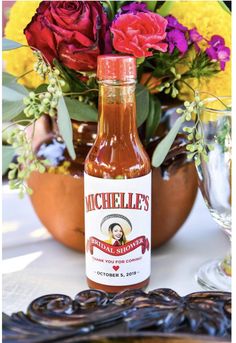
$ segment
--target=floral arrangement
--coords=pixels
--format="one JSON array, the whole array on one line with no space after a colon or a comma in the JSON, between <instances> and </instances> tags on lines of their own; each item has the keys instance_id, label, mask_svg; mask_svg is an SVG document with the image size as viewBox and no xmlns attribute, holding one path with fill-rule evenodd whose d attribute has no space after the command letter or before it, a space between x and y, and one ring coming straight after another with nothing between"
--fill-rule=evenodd
<instances>
[{"instance_id":1,"label":"floral arrangement","mask_svg":"<svg viewBox=\"0 0 236 343\"><path fill-rule=\"evenodd\" d=\"M159 166L163 161L175 138L183 122L195 118L195 123L184 128L189 140L189 158L194 158L198 165L202 156L206 159L208 146L204 143L204 138L197 130L202 104L202 98L208 81L216 80L219 75L227 75L227 81L230 85L230 62L230 40L217 32L209 32L205 35L200 31L201 23L186 22L189 16L194 20L195 12L182 9L186 2L178 1L165 2L153 1L136 2L124 1L39 1L35 2L16 2L13 6L3 42L5 53L6 70L17 75L3 73L3 121L11 122L3 152L6 169L11 168L8 174L11 188L19 189L21 197L25 191L31 193L25 182L33 170L44 172L49 164L49 161L38 158L32 146L32 138L37 120L46 114L57 119L60 134L72 159L75 155L72 139L71 119L82 121L97 121L98 89L96 78L97 55L113 53L131 55L137 57L138 79L136 98L140 105L137 109L137 124L145 128L144 144L148 144L154 136L161 118L161 100L163 95L184 100L184 106L177 110L180 116L167 136L163 139L154 152L152 162L153 166ZM222 1L213 1L215 8L222 18L231 15ZM11 14L19 13L20 8L26 20L21 28L15 28L15 20L11 18ZM199 6L200 11L203 5L188 1L188 6ZM18 156L15 162L10 162L16 150ZM23 8L27 4L29 11L25 14ZM223 95L214 89L214 96ZM23 57L16 62L18 52ZM27 133L29 126L32 128L30 137ZM13 24L17 34L12 35ZM207 91L212 90L208 83ZM23 64L25 70L19 70Z\"/></svg>"}]
</instances>

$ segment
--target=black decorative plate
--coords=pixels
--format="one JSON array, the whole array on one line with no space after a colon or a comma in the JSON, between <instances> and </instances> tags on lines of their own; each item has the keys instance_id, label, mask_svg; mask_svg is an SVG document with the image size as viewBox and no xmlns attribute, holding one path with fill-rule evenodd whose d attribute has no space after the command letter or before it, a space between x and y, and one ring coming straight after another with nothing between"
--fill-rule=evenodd
<instances>
[{"instance_id":1,"label":"black decorative plate","mask_svg":"<svg viewBox=\"0 0 236 343\"><path fill-rule=\"evenodd\" d=\"M170 289L157 289L146 293L140 290L128 290L111 297L106 293L96 290L86 290L77 294L74 300L65 295L57 294L46 295L36 299L28 306L27 314L21 312L15 313L10 316L3 314L3 342L12 343L60 342L71 343L90 341L91 342L155 342L166 343L193 342L197 343L204 342L229 342L231 331L231 293L223 292L198 292L181 297L174 291Z\"/></svg>"}]
</instances>

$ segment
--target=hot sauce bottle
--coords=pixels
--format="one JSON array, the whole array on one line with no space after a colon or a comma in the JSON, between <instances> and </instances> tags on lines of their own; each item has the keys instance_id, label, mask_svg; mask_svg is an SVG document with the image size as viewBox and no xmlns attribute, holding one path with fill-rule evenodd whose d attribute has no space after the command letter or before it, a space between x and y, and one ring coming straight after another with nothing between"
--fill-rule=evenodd
<instances>
[{"instance_id":1,"label":"hot sauce bottle","mask_svg":"<svg viewBox=\"0 0 236 343\"><path fill-rule=\"evenodd\" d=\"M136 74L136 61L134 57L115 55L100 55L98 59L97 78L99 85L99 116L97 136L94 144L85 161L85 226L86 274L89 287L103 290L110 293L115 293L127 289L140 289L146 287L150 279L151 217L151 169L149 159L139 138L136 123L136 107L135 96Z\"/></svg>"}]
</instances>

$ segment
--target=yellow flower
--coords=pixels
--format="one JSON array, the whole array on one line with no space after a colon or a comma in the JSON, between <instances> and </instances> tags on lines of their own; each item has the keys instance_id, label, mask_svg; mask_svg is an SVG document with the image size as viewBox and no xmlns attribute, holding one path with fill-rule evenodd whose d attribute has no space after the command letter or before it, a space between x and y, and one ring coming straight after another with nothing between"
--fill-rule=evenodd
<instances>
[{"instance_id":1,"label":"yellow flower","mask_svg":"<svg viewBox=\"0 0 236 343\"><path fill-rule=\"evenodd\" d=\"M231 48L231 15L224 10L223 10L218 1L180 1L175 1L171 10L171 14L177 18L181 23L189 28L196 27L199 33L205 38L210 40L212 35L221 35L225 40L225 45ZM210 78L203 78L199 86L197 79L188 80L188 83L195 89L200 87L201 91L205 91L217 96L226 96L231 95L231 62L227 62L225 70L217 74ZM181 93L184 94L184 99L188 98L191 94L186 86L181 86Z\"/></svg>"},{"instance_id":2,"label":"yellow flower","mask_svg":"<svg viewBox=\"0 0 236 343\"><path fill-rule=\"evenodd\" d=\"M48 168L48 173L54 174L58 174L69 175L70 173L69 169L71 165L72 164L68 161L64 161L62 164L62 165L54 167L52 166Z\"/></svg>"},{"instance_id":3,"label":"yellow flower","mask_svg":"<svg viewBox=\"0 0 236 343\"><path fill-rule=\"evenodd\" d=\"M40 1L23 1L17 0L11 8L9 18L5 30L5 37L26 45L28 45L26 38L23 32L24 29L31 20L36 11L36 10L39 5ZM29 71L33 69L33 66L36 60L30 48L24 47L19 49L8 51L3 53L4 66L6 71L16 76L20 76ZM20 82L30 88L34 88L41 84L42 80L36 72L33 72L20 79Z\"/></svg>"}]
</instances>

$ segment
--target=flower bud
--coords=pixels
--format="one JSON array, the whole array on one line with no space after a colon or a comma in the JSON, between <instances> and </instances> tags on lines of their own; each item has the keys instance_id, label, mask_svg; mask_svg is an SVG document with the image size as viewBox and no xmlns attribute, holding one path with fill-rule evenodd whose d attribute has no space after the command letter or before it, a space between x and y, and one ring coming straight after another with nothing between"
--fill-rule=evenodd
<instances>
[{"instance_id":1,"label":"flower bud","mask_svg":"<svg viewBox=\"0 0 236 343\"><path fill-rule=\"evenodd\" d=\"M28 111L28 115L31 116L34 114L34 111L31 107Z\"/></svg>"},{"instance_id":2,"label":"flower bud","mask_svg":"<svg viewBox=\"0 0 236 343\"><path fill-rule=\"evenodd\" d=\"M26 105L30 104L30 99L26 97L23 99L23 103Z\"/></svg>"},{"instance_id":3,"label":"flower bud","mask_svg":"<svg viewBox=\"0 0 236 343\"><path fill-rule=\"evenodd\" d=\"M44 98L42 102L44 104L48 104L49 103L49 99L48 98Z\"/></svg>"},{"instance_id":4,"label":"flower bud","mask_svg":"<svg viewBox=\"0 0 236 343\"><path fill-rule=\"evenodd\" d=\"M27 106L23 111L26 116L29 116L28 111L29 110Z\"/></svg>"},{"instance_id":5,"label":"flower bud","mask_svg":"<svg viewBox=\"0 0 236 343\"><path fill-rule=\"evenodd\" d=\"M46 92L44 96L46 98L50 99L52 95L48 92Z\"/></svg>"},{"instance_id":6,"label":"flower bud","mask_svg":"<svg viewBox=\"0 0 236 343\"><path fill-rule=\"evenodd\" d=\"M55 78L50 78L50 80L49 80L51 85L55 85L57 81Z\"/></svg>"},{"instance_id":7,"label":"flower bud","mask_svg":"<svg viewBox=\"0 0 236 343\"><path fill-rule=\"evenodd\" d=\"M55 75L59 76L60 75L60 71L59 70L55 68L54 71Z\"/></svg>"},{"instance_id":8,"label":"flower bud","mask_svg":"<svg viewBox=\"0 0 236 343\"><path fill-rule=\"evenodd\" d=\"M57 90L56 93L56 94L58 97L62 96L62 91L61 90Z\"/></svg>"},{"instance_id":9,"label":"flower bud","mask_svg":"<svg viewBox=\"0 0 236 343\"><path fill-rule=\"evenodd\" d=\"M54 86L53 88L50 84L47 88L47 89L49 93L53 93L54 91Z\"/></svg>"},{"instance_id":10,"label":"flower bud","mask_svg":"<svg viewBox=\"0 0 236 343\"><path fill-rule=\"evenodd\" d=\"M56 108L58 104L58 102L54 100L55 101L51 101L50 105L52 108Z\"/></svg>"},{"instance_id":11,"label":"flower bud","mask_svg":"<svg viewBox=\"0 0 236 343\"><path fill-rule=\"evenodd\" d=\"M8 179L11 180L15 178L16 169L15 171L15 169L10 171L9 171L8 175Z\"/></svg>"},{"instance_id":12,"label":"flower bud","mask_svg":"<svg viewBox=\"0 0 236 343\"><path fill-rule=\"evenodd\" d=\"M189 121L191 120L191 114L188 113L186 116L186 120Z\"/></svg>"},{"instance_id":13,"label":"flower bud","mask_svg":"<svg viewBox=\"0 0 236 343\"><path fill-rule=\"evenodd\" d=\"M203 151L203 146L201 145L198 146L198 151L201 152Z\"/></svg>"},{"instance_id":14,"label":"flower bud","mask_svg":"<svg viewBox=\"0 0 236 343\"><path fill-rule=\"evenodd\" d=\"M56 115L56 111L55 110L51 108L49 111L49 115L52 117Z\"/></svg>"},{"instance_id":15,"label":"flower bud","mask_svg":"<svg viewBox=\"0 0 236 343\"><path fill-rule=\"evenodd\" d=\"M29 96L31 99L35 99L35 93L34 92L30 92L29 95Z\"/></svg>"},{"instance_id":16,"label":"flower bud","mask_svg":"<svg viewBox=\"0 0 236 343\"><path fill-rule=\"evenodd\" d=\"M65 86L66 82L62 79L60 79L59 82L62 87Z\"/></svg>"}]
</instances>

